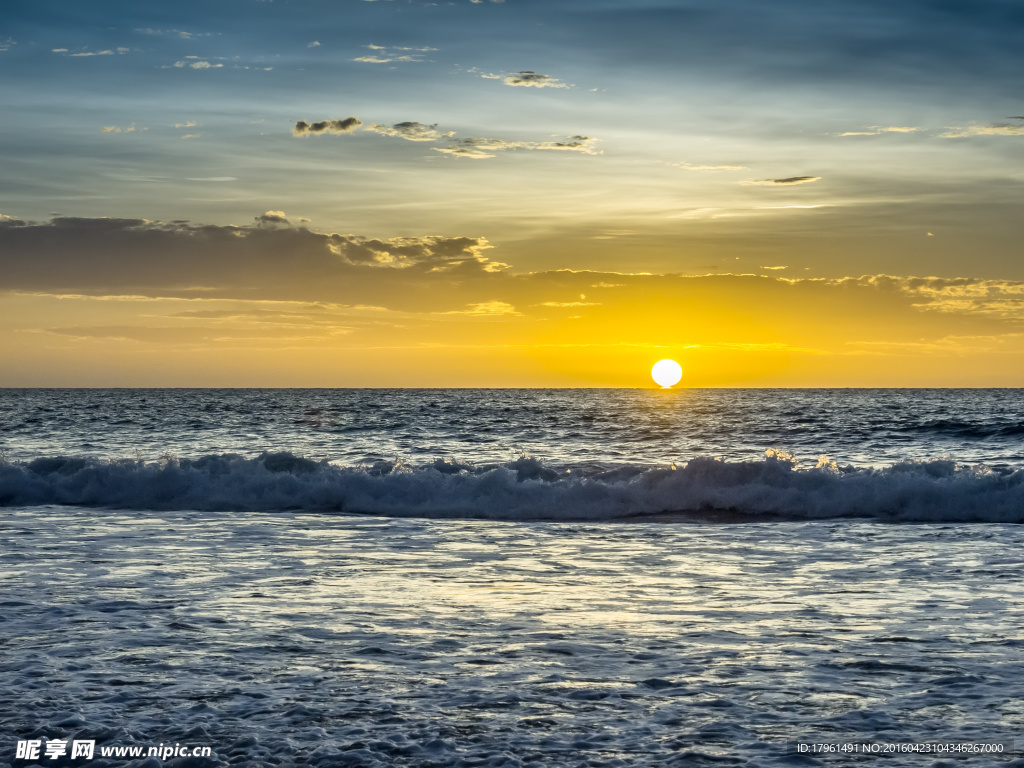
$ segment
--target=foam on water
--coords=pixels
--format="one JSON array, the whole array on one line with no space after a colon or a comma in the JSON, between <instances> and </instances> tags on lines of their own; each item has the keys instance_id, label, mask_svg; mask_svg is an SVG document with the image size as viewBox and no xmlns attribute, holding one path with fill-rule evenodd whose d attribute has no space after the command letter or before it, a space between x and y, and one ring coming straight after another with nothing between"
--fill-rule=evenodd
<instances>
[{"instance_id":1,"label":"foam on water","mask_svg":"<svg viewBox=\"0 0 1024 768\"><path fill-rule=\"evenodd\" d=\"M607 520L662 513L739 513L766 518L813 519L860 517L891 521L940 522L1024 522L1024 471L959 465L952 460L906 461L882 469L841 467L822 456L816 467L801 469L790 455L770 450L761 462L730 462L698 457L679 467L621 466L613 469L590 466L550 466L525 455L503 465L476 465L444 460L414 466L398 461L353 467L316 461L286 452L266 452L255 458L226 454L148 462L137 460L104 461L82 456L43 457L26 462L0 462L0 506L57 504L143 510L225 510L258 511L317 510L392 516L457 517L512 520Z\"/></svg>"},{"instance_id":2,"label":"foam on water","mask_svg":"<svg viewBox=\"0 0 1024 768\"><path fill-rule=\"evenodd\" d=\"M793 765L792 741L994 741L1021 733L1024 665L1019 582L1024 518L1024 399L1019 391L349 391L0 390L0 768L9 765L18 739L95 739L98 746L167 743L213 746L210 765L530 768L536 766ZM886 764L941 767L953 763L913 754ZM98 759L101 768L155 768L156 761ZM859 767L863 759L838 757L797 764ZM1019 766L1023 761L971 757L971 766ZM737 524L665 525L647 523L679 519Z\"/></svg>"},{"instance_id":3,"label":"foam on water","mask_svg":"<svg viewBox=\"0 0 1024 768\"><path fill-rule=\"evenodd\" d=\"M285 513L97 511L74 506L7 508L0 517L0 765L12 766L17 739L95 739L98 759L32 763L113 768L160 768L160 761L98 758L101 746L169 744L212 746L213 758L165 761L166 768L301 767L428 768L621 768L824 765L833 768L859 768L883 763L857 755L796 758L790 743L995 742L1018 738L1024 726L1024 635L1020 578L1024 529L1014 525L884 525L871 521L808 521L724 526L434 520ZM959 764L959 756L908 754L886 757L886 767L937 768ZM970 768L1020 768L1021 760L971 755Z\"/></svg>"}]
</instances>

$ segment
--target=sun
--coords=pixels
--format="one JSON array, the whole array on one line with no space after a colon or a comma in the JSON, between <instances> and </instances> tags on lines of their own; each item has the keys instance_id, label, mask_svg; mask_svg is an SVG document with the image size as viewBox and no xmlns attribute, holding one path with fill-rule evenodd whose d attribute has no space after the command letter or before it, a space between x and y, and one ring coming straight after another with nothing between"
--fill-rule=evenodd
<instances>
[{"instance_id":1,"label":"sun","mask_svg":"<svg viewBox=\"0 0 1024 768\"><path fill-rule=\"evenodd\" d=\"M656 362L652 368L651 375L655 382L665 389L670 388L681 380L682 376L682 369L679 363L671 359L663 359Z\"/></svg>"}]
</instances>

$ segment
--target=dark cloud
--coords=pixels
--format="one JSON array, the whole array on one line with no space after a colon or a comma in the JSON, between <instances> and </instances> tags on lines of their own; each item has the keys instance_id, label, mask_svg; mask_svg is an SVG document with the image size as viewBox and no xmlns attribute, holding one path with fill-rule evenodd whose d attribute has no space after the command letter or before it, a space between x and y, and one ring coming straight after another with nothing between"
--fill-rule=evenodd
<instances>
[{"instance_id":1,"label":"dark cloud","mask_svg":"<svg viewBox=\"0 0 1024 768\"><path fill-rule=\"evenodd\" d=\"M815 176L796 176L776 179L767 179L747 180L739 182L740 184L749 185L780 186L785 186L796 185L815 182L821 179L821 177Z\"/></svg>"},{"instance_id":2,"label":"dark cloud","mask_svg":"<svg viewBox=\"0 0 1024 768\"><path fill-rule=\"evenodd\" d=\"M320 135L325 133L336 134L352 133L364 124L357 117L351 116L344 119L327 120L311 123L301 120L297 122L292 130L293 135L297 137L304 137L312 135Z\"/></svg>"},{"instance_id":3,"label":"dark cloud","mask_svg":"<svg viewBox=\"0 0 1024 768\"><path fill-rule=\"evenodd\" d=\"M150 303L141 306L137 323L101 319L93 310L83 309L78 322L43 322L38 329L65 336L207 346L253 340L322 344L326 333L344 332L372 345L442 344L479 346L544 344L597 345L720 344L745 351L780 347L829 348L847 356L859 341L915 345L952 335L1019 333L1024 326L1024 282L950 278L911 278L880 275L839 279L790 279L744 274L699 275L639 274L566 270L515 274L485 257L489 246L483 238L430 236L381 239L321 233L285 225L270 211L273 226L210 226L131 219L56 218L42 224L0 220L0 270L5 291L100 299L114 297L225 299L242 303L237 308L197 303L155 327ZM311 301L328 306L335 322L304 318ZM751 323L750 317L772 317L771 324ZM340 316L365 311L362 321Z\"/></svg>"},{"instance_id":4,"label":"dark cloud","mask_svg":"<svg viewBox=\"0 0 1024 768\"><path fill-rule=\"evenodd\" d=\"M303 227L292 227L282 211L267 211L250 226L193 225L187 222L161 222L138 219L58 217L42 223L0 218L0 274L4 275L2 290L124 295L323 299L334 301L342 294L359 293L372 284L382 290L425 274L450 279L494 273L505 267L484 255L490 247L484 238L431 236L382 239L332 233L317 233Z\"/></svg>"},{"instance_id":5,"label":"dark cloud","mask_svg":"<svg viewBox=\"0 0 1024 768\"><path fill-rule=\"evenodd\" d=\"M468 138L455 140L447 147L435 148L435 151L451 155L479 159L495 157L494 152L510 150L549 151L569 151L587 154L599 154L595 147L596 138L577 134L564 141L544 141L538 142L509 140L489 138Z\"/></svg>"},{"instance_id":6,"label":"dark cloud","mask_svg":"<svg viewBox=\"0 0 1024 768\"><path fill-rule=\"evenodd\" d=\"M412 121L405 121L390 126L373 123L365 129L385 136L401 138L409 141L420 142L436 141L445 138L451 138L455 132L438 132L437 124L429 125Z\"/></svg>"},{"instance_id":7,"label":"dark cloud","mask_svg":"<svg viewBox=\"0 0 1024 768\"><path fill-rule=\"evenodd\" d=\"M502 82L506 85L516 87L533 87L542 88L546 87L557 88L568 88L569 86L565 83L548 75L530 71L521 71L503 77Z\"/></svg>"}]
</instances>

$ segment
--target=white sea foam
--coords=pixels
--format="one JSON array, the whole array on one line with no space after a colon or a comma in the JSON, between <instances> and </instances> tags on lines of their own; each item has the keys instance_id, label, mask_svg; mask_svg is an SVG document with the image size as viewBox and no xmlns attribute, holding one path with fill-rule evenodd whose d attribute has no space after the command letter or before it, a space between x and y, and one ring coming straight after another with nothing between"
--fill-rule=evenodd
<instances>
[{"instance_id":1,"label":"white sea foam","mask_svg":"<svg viewBox=\"0 0 1024 768\"><path fill-rule=\"evenodd\" d=\"M231 454L147 462L127 460L105 461L81 457L55 457L0 464L0 506L55 504L142 510L229 510L254 511L317 510L380 515L525 520L607 520L662 513L701 513L706 517L727 512L774 519L817 519L859 517L897 521L1024 523L1024 469L998 471L981 466L962 466L949 459L901 462L883 469L840 467L823 459L815 468L800 469L789 455L769 451L764 461L734 463L699 457L678 468L625 466L618 469L550 466L526 455L508 464L477 466L445 460L412 467L397 460L368 467L343 467L286 453L265 453L253 459Z\"/></svg>"}]
</instances>

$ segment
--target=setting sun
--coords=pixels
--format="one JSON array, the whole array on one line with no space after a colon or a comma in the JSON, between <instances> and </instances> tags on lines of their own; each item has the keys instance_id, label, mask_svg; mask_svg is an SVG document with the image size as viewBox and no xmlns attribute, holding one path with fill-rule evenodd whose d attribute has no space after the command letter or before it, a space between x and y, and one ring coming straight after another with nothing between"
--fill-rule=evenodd
<instances>
[{"instance_id":1,"label":"setting sun","mask_svg":"<svg viewBox=\"0 0 1024 768\"><path fill-rule=\"evenodd\" d=\"M657 384L666 389L670 388L679 382L682 377L682 369L679 363L671 359L663 359L655 363L651 372L652 377Z\"/></svg>"}]
</instances>

